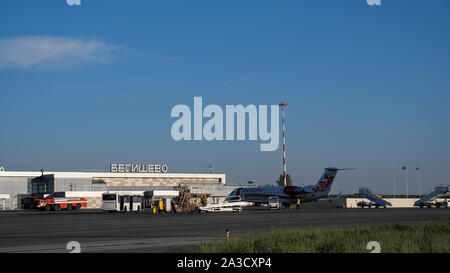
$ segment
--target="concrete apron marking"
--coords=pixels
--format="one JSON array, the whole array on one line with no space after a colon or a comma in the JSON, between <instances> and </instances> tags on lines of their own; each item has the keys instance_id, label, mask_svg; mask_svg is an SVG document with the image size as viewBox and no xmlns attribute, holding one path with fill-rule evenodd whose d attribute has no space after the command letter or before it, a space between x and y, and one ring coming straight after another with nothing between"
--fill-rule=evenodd
<instances>
[{"instance_id":1,"label":"concrete apron marking","mask_svg":"<svg viewBox=\"0 0 450 273\"><path fill-rule=\"evenodd\" d=\"M145 248L157 248L177 246L192 245L199 244L213 238L199 237L174 237L172 238L155 238L151 239L129 240L106 241L96 242L80 242L81 246L81 253L92 252L106 252L114 250L121 250ZM66 243L46 245L38 245L14 247L0 248L0 253L69 253L71 250L66 249Z\"/></svg>"}]
</instances>

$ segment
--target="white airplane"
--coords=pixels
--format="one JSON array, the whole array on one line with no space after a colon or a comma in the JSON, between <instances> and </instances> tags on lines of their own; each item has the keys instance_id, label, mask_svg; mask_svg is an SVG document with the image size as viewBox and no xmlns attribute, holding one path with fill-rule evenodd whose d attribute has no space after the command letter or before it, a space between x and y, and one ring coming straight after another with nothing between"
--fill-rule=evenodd
<instances>
[{"instance_id":1,"label":"white airplane","mask_svg":"<svg viewBox=\"0 0 450 273\"><path fill-rule=\"evenodd\" d=\"M300 186L280 186L262 187L242 188L238 188L231 192L226 199L227 201L231 201L238 195L242 201L253 202L257 205L260 204L267 204L269 201L269 197L277 196L281 205L288 206L293 203L297 203L298 198L302 204L303 203L320 199L328 196L334 179L339 170L351 170L354 168L346 169L341 169L330 167L326 168L316 185Z\"/></svg>"},{"instance_id":2,"label":"white airplane","mask_svg":"<svg viewBox=\"0 0 450 273\"><path fill-rule=\"evenodd\" d=\"M253 202L241 201L237 200L233 200L232 202L228 201L223 203L211 204L210 204L206 206L199 207L199 211L202 212L202 211L207 212L220 212L229 211L238 212L242 212L242 207L253 206L254 204Z\"/></svg>"}]
</instances>

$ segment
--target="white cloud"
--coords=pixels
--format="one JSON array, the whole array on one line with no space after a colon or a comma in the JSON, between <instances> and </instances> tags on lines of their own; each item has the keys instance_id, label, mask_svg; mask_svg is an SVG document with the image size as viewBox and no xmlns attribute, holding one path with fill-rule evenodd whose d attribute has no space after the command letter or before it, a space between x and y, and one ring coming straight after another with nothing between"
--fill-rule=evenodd
<instances>
[{"instance_id":1,"label":"white cloud","mask_svg":"<svg viewBox=\"0 0 450 273\"><path fill-rule=\"evenodd\" d=\"M77 39L45 36L24 36L26 37L4 38L0 38L0 69L8 69L45 68L60 68L73 66L91 62L99 62L106 63L111 59L112 53L119 48L99 41L86 41Z\"/></svg>"}]
</instances>

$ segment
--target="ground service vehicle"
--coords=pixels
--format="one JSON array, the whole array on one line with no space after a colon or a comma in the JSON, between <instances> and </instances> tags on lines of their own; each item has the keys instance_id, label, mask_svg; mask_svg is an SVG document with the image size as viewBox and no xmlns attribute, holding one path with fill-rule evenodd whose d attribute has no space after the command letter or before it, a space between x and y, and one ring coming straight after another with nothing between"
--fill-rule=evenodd
<instances>
[{"instance_id":1,"label":"ground service vehicle","mask_svg":"<svg viewBox=\"0 0 450 273\"><path fill-rule=\"evenodd\" d=\"M130 211L141 211L142 207L143 195L137 194L133 194L111 193L103 193L102 198L102 210L113 212L116 211L121 211L125 212Z\"/></svg>"},{"instance_id":2,"label":"ground service vehicle","mask_svg":"<svg viewBox=\"0 0 450 273\"><path fill-rule=\"evenodd\" d=\"M449 205L447 199L447 193L450 192L450 185L448 184L443 184L435 186L435 188L427 193L414 203L414 206L418 206L421 208L426 207L430 208L434 206L437 208L442 207L443 207L447 208ZM444 200L440 201L436 200L439 198L444 198Z\"/></svg>"},{"instance_id":3,"label":"ground service vehicle","mask_svg":"<svg viewBox=\"0 0 450 273\"><path fill-rule=\"evenodd\" d=\"M68 210L68 211L81 209L83 207L87 207L87 200L84 198L79 198L75 197L71 198L55 197L48 197L44 198L35 198L33 201L33 208L35 208L47 211L56 210L54 211L63 210Z\"/></svg>"},{"instance_id":4,"label":"ground service vehicle","mask_svg":"<svg viewBox=\"0 0 450 273\"><path fill-rule=\"evenodd\" d=\"M280 201L278 196L270 196L268 199L269 210L270 209L280 209Z\"/></svg>"}]
</instances>

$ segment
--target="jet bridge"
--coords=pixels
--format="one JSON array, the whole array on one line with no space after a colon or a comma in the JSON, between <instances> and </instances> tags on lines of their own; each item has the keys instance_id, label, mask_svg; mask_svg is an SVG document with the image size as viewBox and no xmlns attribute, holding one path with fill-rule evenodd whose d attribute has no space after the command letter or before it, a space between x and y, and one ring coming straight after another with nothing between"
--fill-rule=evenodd
<instances>
[{"instance_id":1,"label":"jet bridge","mask_svg":"<svg viewBox=\"0 0 450 273\"><path fill-rule=\"evenodd\" d=\"M373 206L380 207L392 206L392 204L384 199L379 196L381 195L378 195L367 188L360 188L359 190L359 194L363 197L371 201L373 203L368 204L361 204L362 207L364 207L364 205L367 205L369 207Z\"/></svg>"},{"instance_id":2,"label":"jet bridge","mask_svg":"<svg viewBox=\"0 0 450 273\"><path fill-rule=\"evenodd\" d=\"M414 206L422 206L420 207L426 206L431 207L431 202L440 197L444 197L450 190L450 185L446 184L441 184L443 185L436 186L434 190L431 191L424 195L421 199L417 200L414 204Z\"/></svg>"}]
</instances>

